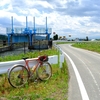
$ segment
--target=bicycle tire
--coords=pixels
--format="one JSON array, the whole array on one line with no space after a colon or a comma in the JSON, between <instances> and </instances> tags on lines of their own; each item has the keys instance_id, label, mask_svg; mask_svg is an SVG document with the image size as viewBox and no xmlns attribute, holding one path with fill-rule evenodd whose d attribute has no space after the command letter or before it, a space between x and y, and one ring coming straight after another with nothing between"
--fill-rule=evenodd
<instances>
[{"instance_id":1,"label":"bicycle tire","mask_svg":"<svg viewBox=\"0 0 100 100\"><path fill-rule=\"evenodd\" d=\"M37 76L39 79L44 81L50 79L52 75L52 69L51 65L47 62L44 62L38 66L36 71L37 75Z\"/></svg>"},{"instance_id":2,"label":"bicycle tire","mask_svg":"<svg viewBox=\"0 0 100 100\"><path fill-rule=\"evenodd\" d=\"M17 88L24 86L28 81L29 77L29 73L26 67L22 65L16 65L14 66L9 70L8 75L8 81L12 87Z\"/></svg>"}]
</instances>

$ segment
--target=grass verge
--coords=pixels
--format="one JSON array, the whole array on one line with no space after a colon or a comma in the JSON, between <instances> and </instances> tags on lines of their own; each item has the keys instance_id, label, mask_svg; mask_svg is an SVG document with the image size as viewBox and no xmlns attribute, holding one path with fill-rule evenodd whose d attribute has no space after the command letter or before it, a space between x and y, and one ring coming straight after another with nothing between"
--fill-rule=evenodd
<instances>
[{"instance_id":1,"label":"grass verge","mask_svg":"<svg viewBox=\"0 0 100 100\"><path fill-rule=\"evenodd\" d=\"M57 42L57 44L68 44L68 43L72 44L73 47L81 48L84 49L96 52L100 53L100 41L94 42L89 41L87 42Z\"/></svg>"},{"instance_id":2,"label":"grass verge","mask_svg":"<svg viewBox=\"0 0 100 100\"><path fill-rule=\"evenodd\" d=\"M84 49L96 52L100 53L100 42L84 42L80 43L76 43L72 44L72 46Z\"/></svg>"},{"instance_id":3,"label":"grass verge","mask_svg":"<svg viewBox=\"0 0 100 100\"><path fill-rule=\"evenodd\" d=\"M68 82L69 78L68 73L67 64L65 60L62 67L63 68L59 68L59 64L56 64L52 65L52 77L47 81L43 81L31 82L28 84L23 88L21 88L17 89L10 86L8 82L6 74L0 75L0 100L2 100L3 97L6 100L67 100L68 86ZM39 56L39 53L37 52L33 53L35 52L31 52L29 53L24 54L26 55L22 54L21 54L17 56L16 55L5 57L7 58L1 58L1 61L16 60L20 59L24 56L27 56L31 58L31 57L35 57ZM50 50L41 51L41 55L45 54L44 53L48 55L52 55L56 54L59 55L59 52L55 49L54 48Z\"/></svg>"}]
</instances>

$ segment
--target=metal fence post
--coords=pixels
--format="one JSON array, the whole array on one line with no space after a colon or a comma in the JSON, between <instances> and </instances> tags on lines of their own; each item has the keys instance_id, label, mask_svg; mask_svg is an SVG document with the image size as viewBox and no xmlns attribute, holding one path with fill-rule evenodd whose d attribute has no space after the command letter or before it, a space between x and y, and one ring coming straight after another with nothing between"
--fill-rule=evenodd
<instances>
[{"instance_id":1,"label":"metal fence post","mask_svg":"<svg viewBox=\"0 0 100 100\"><path fill-rule=\"evenodd\" d=\"M25 41L24 43L24 55L25 53Z\"/></svg>"}]
</instances>

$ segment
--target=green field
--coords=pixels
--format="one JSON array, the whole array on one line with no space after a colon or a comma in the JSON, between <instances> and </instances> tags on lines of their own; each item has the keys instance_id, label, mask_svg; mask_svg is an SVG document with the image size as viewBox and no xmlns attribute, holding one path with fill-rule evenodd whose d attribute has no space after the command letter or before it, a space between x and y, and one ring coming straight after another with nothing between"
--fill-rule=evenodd
<instances>
[{"instance_id":1,"label":"green field","mask_svg":"<svg viewBox=\"0 0 100 100\"><path fill-rule=\"evenodd\" d=\"M85 49L96 52L100 53L100 42L80 42L72 44L72 46L79 48Z\"/></svg>"},{"instance_id":2,"label":"green field","mask_svg":"<svg viewBox=\"0 0 100 100\"><path fill-rule=\"evenodd\" d=\"M59 63L57 64L52 65L52 73L53 73L51 78L49 79L51 80L45 81L38 81L36 82L30 81L28 85L27 85L23 88L21 88L17 89L10 86L7 79L7 74L0 75L0 96L0 100L2 100L1 98L5 98L4 100L67 100L68 94L68 82L69 78L68 69L66 61L64 61L63 66L62 68L59 68ZM53 48L49 50L44 50L40 52L36 51L38 52L32 52L24 54L15 55L11 56L7 56L3 58L1 57L0 56L0 61L5 61L18 60L22 58L23 57L27 57L25 56L31 57L29 58L40 56L38 55L43 55L45 54L50 56L51 55L59 55L59 52L54 48Z\"/></svg>"},{"instance_id":3,"label":"green field","mask_svg":"<svg viewBox=\"0 0 100 100\"><path fill-rule=\"evenodd\" d=\"M96 52L100 53L100 41L94 41L96 42L89 41L77 42L74 41L70 42L57 42L57 44L72 44L73 47L81 48L84 49Z\"/></svg>"}]
</instances>

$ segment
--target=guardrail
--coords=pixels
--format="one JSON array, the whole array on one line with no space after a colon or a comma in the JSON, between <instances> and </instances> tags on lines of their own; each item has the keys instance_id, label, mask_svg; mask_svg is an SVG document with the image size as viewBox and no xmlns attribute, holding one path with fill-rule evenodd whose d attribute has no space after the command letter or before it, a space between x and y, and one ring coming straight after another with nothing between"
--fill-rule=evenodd
<instances>
[{"instance_id":1,"label":"guardrail","mask_svg":"<svg viewBox=\"0 0 100 100\"><path fill-rule=\"evenodd\" d=\"M55 42L53 45L60 53L59 61L60 63L60 68L62 68L62 64L64 61L64 55L61 49L58 45L57 46Z\"/></svg>"},{"instance_id":2,"label":"guardrail","mask_svg":"<svg viewBox=\"0 0 100 100\"><path fill-rule=\"evenodd\" d=\"M22 65L25 65L25 63L24 60L6 61L6 62L0 62L0 74L4 74L4 73L7 73L8 69L11 68L14 64L22 64ZM64 54L62 53L62 50L60 49L60 47L55 44L54 44L54 47L57 48L57 50L59 50L60 51L60 54L58 58L58 55L49 56L49 61L48 61L50 64L58 64L59 61L59 64L60 64L60 68L62 68L62 64L64 62ZM38 62L35 60L34 61L31 61L29 62L29 66L32 67ZM34 59L36 59L35 57ZM33 58L32 58L33 59ZM59 58L59 59L58 59Z\"/></svg>"},{"instance_id":3,"label":"guardrail","mask_svg":"<svg viewBox=\"0 0 100 100\"><path fill-rule=\"evenodd\" d=\"M24 60L17 60L13 61L1 62L0 63L0 74L7 73L8 69L10 68L15 64L20 64L25 65ZM51 64L58 64L58 55L52 55L54 56L49 56L49 61L47 61ZM64 56L62 55L60 55L60 60L59 58L60 65L60 69L62 66L62 62L64 62ZM36 60L32 61L30 61L29 64L30 67L34 66L37 62ZM34 60L35 59L36 59L35 57ZM32 59L33 59L33 58L32 58Z\"/></svg>"}]
</instances>

